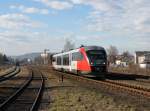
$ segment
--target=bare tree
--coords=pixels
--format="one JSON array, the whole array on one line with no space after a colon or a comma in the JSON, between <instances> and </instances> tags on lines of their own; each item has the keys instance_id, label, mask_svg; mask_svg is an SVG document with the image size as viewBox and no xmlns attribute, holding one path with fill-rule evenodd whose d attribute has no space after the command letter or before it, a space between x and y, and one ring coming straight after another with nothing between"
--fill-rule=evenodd
<instances>
[{"instance_id":1,"label":"bare tree","mask_svg":"<svg viewBox=\"0 0 150 111\"><path fill-rule=\"evenodd\" d=\"M123 61L128 62L126 63L130 63L134 62L134 56L127 51L126 51L121 54L122 56Z\"/></svg>"},{"instance_id":2,"label":"bare tree","mask_svg":"<svg viewBox=\"0 0 150 111\"><path fill-rule=\"evenodd\" d=\"M0 52L0 64L4 63L3 62L3 56Z\"/></svg>"},{"instance_id":3,"label":"bare tree","mask_svg":"<svg viewBox=\"0 0 150 111\"><path fill-rule=\"evenodd\" d=\"M72 40L66 39L64 47L64 51L69 51L67 50L74 49L75 48L75 44L71 41Z\"/></svg>"},{"instance_id":4,"label":"bare tree","mask_svg":"<svg viewBox=\"0 0 150 111\"><path fill-rule=\"evenodd\" d=\"M3 57L3 61L8 62L9 61L7 56L4 54Z\"/></svg>"},{"instance_id":5,"label":"bare tree","mask_svg":"<svg viewBox=\"0 0 150 111\"><path fill-rule=\"evenodd\" d=\"M115 64L116 58L116 57L118 54L118 49L114 46L110 46L108 50L107 49L108 53L108 61L113 64Z\"/></svg>"},{"instance_id":6,"label":"bare tree","mask_svg":"<svg viewBox=\"0 0 150 111\"><path fill-rule=\"evenodd\" d=\"M0 53L0 64L4 64L4 63L9 61L7 56L4 54Z\"/></svg>"}]
</instances>

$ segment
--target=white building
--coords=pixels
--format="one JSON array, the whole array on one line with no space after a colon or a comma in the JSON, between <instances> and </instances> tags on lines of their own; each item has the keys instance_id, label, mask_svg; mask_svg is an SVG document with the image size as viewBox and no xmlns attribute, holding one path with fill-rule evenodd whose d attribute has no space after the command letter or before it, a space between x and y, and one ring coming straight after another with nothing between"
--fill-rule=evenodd
<instances>
[{"instance_id":1,"label":"white building","mask_svg":"<svg viewBox=\"0 0 150 111\"><path fill-rule=\"evenodd\" d=\"M127 64L127 62L124 62L120 60L116 60L116 65L124 67L125 67L129 66Z\"/></svg>"},{"instance_id":2,"label":"white building","mask_svg":"<svg viewBox=\"0 0 150 111\"><path fill-rule=\"evenodd\" d=\"M140 68L150 68L150 51L137 51L135 54L135 64L139 64Z\"/></svg>"}]
</instances>

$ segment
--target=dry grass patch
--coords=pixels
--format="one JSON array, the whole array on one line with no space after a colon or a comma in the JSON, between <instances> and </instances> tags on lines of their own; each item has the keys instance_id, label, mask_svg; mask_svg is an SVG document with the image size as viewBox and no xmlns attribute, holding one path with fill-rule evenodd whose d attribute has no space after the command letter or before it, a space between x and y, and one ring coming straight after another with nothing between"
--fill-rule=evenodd
<instances>
[{"instance_id":1,"label":"dry grass patch","mask_svg":"<svg viewBox=\"0 0 150 111\"><path fill-rule=\"evenodd\" d=\"M105 96L99 93L99 92L88 90L85 88L81 88L76 87L72 88L58 89L51 91L51 102L50 106L49 111L136 111L134 106L129 105L125 104L118 104L114 102L113 98Z\"/></svg>"},{"instance_id":2,"label":"dry grass patch","mask_svg":"<svg viewBox=\"0 0 150 111\"><path fill-rule=\"evenodd\" d=\"M142 69L135 65L132 65L128 67L110 67L109 70L111 72L121 73L132 74L142 75L146 75L150 76L150 69Z\"/></svg>"}]
</instances>

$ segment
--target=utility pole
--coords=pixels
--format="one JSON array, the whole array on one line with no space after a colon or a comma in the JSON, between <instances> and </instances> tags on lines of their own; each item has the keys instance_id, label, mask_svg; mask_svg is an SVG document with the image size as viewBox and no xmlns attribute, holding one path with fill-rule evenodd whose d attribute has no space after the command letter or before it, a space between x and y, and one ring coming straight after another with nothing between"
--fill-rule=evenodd
<instances>
[{"instance_id":1,"label":"utility pole","mask_svg":"<svg viewBox=\"0 0 150 111\"><path fill-rule=\"evenodd\" d=\"M46 53L50 50L48 49L44 49L44 51L41 55L41 57L42 57L44 61L44 65L47 64L48 64L48 53Z\"/></svg>"}]
</instances>

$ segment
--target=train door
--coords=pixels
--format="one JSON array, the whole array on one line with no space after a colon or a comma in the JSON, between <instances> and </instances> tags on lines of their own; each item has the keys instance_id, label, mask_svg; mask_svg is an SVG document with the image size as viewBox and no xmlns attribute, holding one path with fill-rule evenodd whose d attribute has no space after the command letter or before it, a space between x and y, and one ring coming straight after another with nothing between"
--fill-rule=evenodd
<instances>
[{"instance_id":1,"label":"train door","mask_svg":"<svg viewBox=\"0 0 150 111\"><path fill-rule=\"evenodd\" d=\"M77 72L77 65L76 56L76 52L75 52L71 54L71 71L73 72Z\"/></svg>"}]
</instances>

